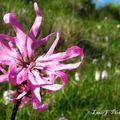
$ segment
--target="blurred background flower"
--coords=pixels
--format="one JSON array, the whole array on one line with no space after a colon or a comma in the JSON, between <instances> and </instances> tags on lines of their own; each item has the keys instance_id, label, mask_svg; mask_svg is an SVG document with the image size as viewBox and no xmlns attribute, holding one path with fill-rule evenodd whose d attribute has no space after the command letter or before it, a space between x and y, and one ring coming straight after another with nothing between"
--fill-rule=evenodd
<instances>
[{"instance_id":1,"label":"blurred background flower","mask_svg":"<svg viewBox=\"0 0 120 120\"><path fill-rule=\"evenodd\" d=\"M80 80L80 73L76 72L75 75L75 80L78 81Z\"/></svg>"},{"instance_id":2,"label":"blurred background flower","mask_svg":"<svg viewBox=\"0 0 120 120\"><path fill-rule=\"evenodd\" d=\"M7 105L13 101L13 96L15 93L15 92L11 90L6 90L8 91L4 91L3 94L3 102L6 106Z\"/></svg>"},{"instance_id":3,"label":"blurred background flower","mask_svg":"<svg viewBox=\"0 0 120 120\"><path fill-rule=\"evenodd\" d=\"M64 117L60 117L59 120L68 120L68 119Z\"/></svg>"},{"instance_id":4,"label":"blurred background flower","mask_svg":"<svg viewBox=\"0 0 120 120\"><path fill-rule=\"evenodd\" d=\"M102 73L101 77L103 77L101 78L107 80L108 78L108 72L105 70L103 70Z\"/></svg>"},{"instance_id":5,"label":"blurred background flower","mask_svg":"<svg viewBox=\"0 0 120 120\"><path fill-rule=\"evenodd\" d=\"M101 75L100 71L96 70L95 75L95 80L98 81L100 80L100 75Z\"/></svg>"}]
</instances>

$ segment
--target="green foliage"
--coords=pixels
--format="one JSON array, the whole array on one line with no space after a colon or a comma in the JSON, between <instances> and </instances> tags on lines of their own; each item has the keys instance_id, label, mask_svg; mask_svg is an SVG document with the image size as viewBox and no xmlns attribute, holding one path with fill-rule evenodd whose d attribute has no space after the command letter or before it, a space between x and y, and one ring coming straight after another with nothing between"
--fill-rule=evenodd
<instances>
[{"instance_id":1,"label":"green foliage","mask_svg":"<svg viewBox=\"0 0 120 120\"><path fill-rule=\"evenodd\" d=\"M106 16L112 17L118 20L120 20L120 12L119 5L108 5L106 6L101 9L97 11L96 12L96 17L102 19L100 18L104 18ZM99 13L100 13L100 14L99 15Z\"/></svg>"},{"instance_id":2,"label":"green foliage","mask_svg":"<svg viewBox=\"0 0 120 120\"><path fill-rule=\"evenodd\" d=\"M70 46L77 45L83 48L85 53L85 58L83 63L80 68L74 71L69 71L69 82L67 86L59 92L47 94L43 96L43 102L49 102L49 107L46 112L42 113L34 111L32 107L29 103L23 108L18 111L17 118L16 120L25 120L27 119L31 120L35 119L35 115L39 120L58 120L60 116L65 116L69 120L105 120L103 119L111 120L119 120L119 115L113 115L109 114L105 115L93 115L92 112L94 110L100 111L107 110L111 110L115 109L119 111L120 109L120 83L119 79L120 75L120 36L119 9L118 7L108 6L98 11L95 10L93 6L89 4L91 0L41 0L37 0L43 16L43 21L38 39L54 31L59 31L61 34L61 39L57 47L56 51L63 51ZM7 12L14 12L27 34L34 20L35 16L33 9L33 0L0 0L0 33L6 34L13 35L15 34L10 26L3 25L2 16ZM3 98L0 101L0 120L9 120L12 109L12 104L5 106L3 103ZM105 69L108 71L109 76L107 80L100 79L99 81L95 81L95 71L98 70L101 72ZM53 40L42 46L39 50L37 54L41 54L42 52L46 52L53 41ZM3 91L9 88L9 85L5 83L0 83L0 97L2 98ZM80 80L75 80L75 74L76 72L80 73ZM110 61L112 65L110 69L106 64ZM95 64L92 63L95 58L98 62Z\"/></svg>"}]
</instances>

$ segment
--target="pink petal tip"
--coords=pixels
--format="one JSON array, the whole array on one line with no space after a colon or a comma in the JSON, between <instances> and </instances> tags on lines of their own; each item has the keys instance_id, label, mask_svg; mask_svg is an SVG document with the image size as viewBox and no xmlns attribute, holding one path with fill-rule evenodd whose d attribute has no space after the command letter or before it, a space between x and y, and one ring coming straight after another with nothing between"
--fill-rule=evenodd
<instances>
[{"instance_id":1,"label":"pink petal tip","mask_svg":"<svg viewBox=\"0 0 120 120\"><path fill-rule=\"evenodd\" d=\"M9 24L10 22L10 13L8 13L4 15L3 19L6 24Z\"/></svg>"}]
</instances>

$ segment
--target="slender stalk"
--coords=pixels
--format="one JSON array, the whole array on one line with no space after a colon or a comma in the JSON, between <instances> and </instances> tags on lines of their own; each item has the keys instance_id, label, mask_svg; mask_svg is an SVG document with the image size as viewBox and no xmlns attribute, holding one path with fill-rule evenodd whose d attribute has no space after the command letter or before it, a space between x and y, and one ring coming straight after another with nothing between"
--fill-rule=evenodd
<instances>
[{"instance_id":1,"label":"slender stalk","mask_svg":"<svg viewBox=\"0 0 120 120\"><path fill-rule=\"evenodd\" d=\"M37 120L37 112L35 110L34 115L34 120Z\"/></svg>"},{"instance_id":2,"label":"slender stalk","mask_svg":"<svg viewBox=\"0 0 120 120\"><path fill-rule=\"evenodd\" d=\"M16 115L21 102L22 98L17 100L16 99L16 104L15 104L12 112L11 119L9 120L15 120Z\"/></svg>"}]
</instances>

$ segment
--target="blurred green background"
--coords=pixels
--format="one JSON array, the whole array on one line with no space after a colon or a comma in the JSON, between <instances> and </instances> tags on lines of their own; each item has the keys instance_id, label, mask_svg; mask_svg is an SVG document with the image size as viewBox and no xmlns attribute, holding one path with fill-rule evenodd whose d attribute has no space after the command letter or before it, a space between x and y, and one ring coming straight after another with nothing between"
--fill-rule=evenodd
<instances>
[{"instance_id":1,"label":"blurred green background","mask_svg":"<svg viewBox=\"0 0 120 120\"><path fill-rule=\"evenodd\" d=\"M17 115L16 120L33 120L37 118L36 120L59 120L60 117L65 116L69 120L120 120L120 114L110 114L111 110L116 110L116 112L120 112L120 10L119 6L111 5L105 7L99 10L95 10L94 5L90 4L91 0L36 0L42 13L43 20L39 35L37 38L43 37L54 31L60 31L60 41L57 46L56 51L63 51L72 46L77 45L83 48L85 54L85 58L81 66L77 69L73 71L68 72L69 82L67 86L58 92L47 94L43 96L43 102L49 102L49 107L44 113L34 111L32 107L29 103L24 107L18 111ZM11 35L15 34L13 30L10 26L3 23L3 15L8 12L14 12L18 20L23 27L27 34L35 18L35 13L33 7L34 0L0 0L0 33ZM12 110L13 104L4 105L3 98L3 92L11 87L8 83L0 83L0 120L9 120ZM41 53L46 52L52 43L54 41L52 40L42 46L41 46L37 53L37 54L41 55ZM104 112L105 110L109 110L109 114L94 115L93 112L94 110Z\"/></svg>"}]
</instances>

